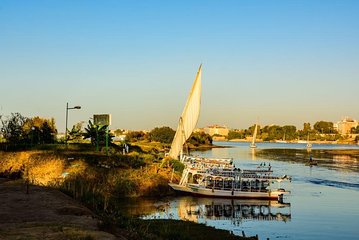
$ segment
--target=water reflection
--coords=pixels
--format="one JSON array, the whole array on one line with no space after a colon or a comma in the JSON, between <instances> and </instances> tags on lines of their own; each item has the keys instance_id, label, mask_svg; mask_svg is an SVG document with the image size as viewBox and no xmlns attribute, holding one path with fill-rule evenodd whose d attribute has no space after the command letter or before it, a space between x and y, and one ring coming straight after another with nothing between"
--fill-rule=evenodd
<instances>
[{"instance_id":1,"label":"water reflection","mask_svg":"<svg viewBox=\"0 0 359 240\"><path fill-rule=\"evenodd\" d=\"M143 216L144 219L154 219L158 218L163 219L177 219L196 222L197 223L208 223L208 221L212 221L214 226L216 226L216 222L220 221L224 221L228 224L233 225L240 225L243 220L268 221L281 221L286 222L291 220L291 209L289 203L278 203L277 201L263 200L250 200L228 199L206 198L196 198L188 196L186 197L180 197L163 202L160 206L157 201L157 208L153 213Z\"/></svg>"},{"instance_id":2,"label":"water reflection","mask_svg":"<svg viewBox=\"0 0 359 240\"><path fill-rule=\"evenodd\" d=\"M256 160L256 149L255 148L251 148L251 160Z\"/></svg>"}]
</instances>

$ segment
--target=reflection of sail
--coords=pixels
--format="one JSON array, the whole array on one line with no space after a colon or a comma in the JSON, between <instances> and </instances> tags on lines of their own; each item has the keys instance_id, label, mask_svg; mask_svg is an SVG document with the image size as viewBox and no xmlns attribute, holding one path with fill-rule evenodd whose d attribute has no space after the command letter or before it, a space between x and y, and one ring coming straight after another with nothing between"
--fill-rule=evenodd
<instances>
[{"instance_id":1,"label":"reflection of sail","mask_svg":"<svg viewBox=\"0 0 359 240\"><path fill-rule=\"evenodd\" d=\"M252 160L256 160L256 149L255 148L251 148L251 158Z\"/></svg>"},{"instance_id":2,"label":"reflection of sail","mask_svg":"<svg viewBox=\"0 0 359 240\"><path fill-rule=\"evenodd\" d=\"M172 143L170 153L169 151L169 156L174 159L178 159L179 153L181 152L183 145L186 141L191 135L198 121L200 111L201 93L201 66L200 66L191 90L186 103L185 107L181 116L179 120L179 123Z\"/></svg>"}]
</instances>

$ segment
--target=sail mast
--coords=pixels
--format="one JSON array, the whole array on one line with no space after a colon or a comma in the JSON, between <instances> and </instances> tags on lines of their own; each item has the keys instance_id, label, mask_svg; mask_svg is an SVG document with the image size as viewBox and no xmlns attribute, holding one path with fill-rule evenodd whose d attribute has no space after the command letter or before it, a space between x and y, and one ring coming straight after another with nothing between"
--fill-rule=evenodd
<instances>
[{"instance_id":1,"label":"sail mast","mask_svg":"<svg viewBox=\"0 0 359 240\"><path fill-rule=\"evenodd\" d=\"M184 109L181 115L177 129L173 141L171 145L171 149L169 155L171 158L178 159L178 156L182 149L184 143L191 135L194 129L197 124L199 117L201 101L201 69L202 65L200 65L195 80L193 84L185 105Z\"/></svg>"}]
</instances>

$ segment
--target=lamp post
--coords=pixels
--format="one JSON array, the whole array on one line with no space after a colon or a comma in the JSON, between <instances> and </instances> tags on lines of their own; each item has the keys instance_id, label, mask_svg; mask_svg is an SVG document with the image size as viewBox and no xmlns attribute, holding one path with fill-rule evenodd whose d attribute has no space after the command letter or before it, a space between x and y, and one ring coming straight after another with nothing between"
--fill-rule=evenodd
<instances>
[{"instance_id":1,"label":"lamp post","mask_svg":"<svg viewBox=\"0 0 359 240\"><path fill-rule=\"evenodd\" d=\"M81 106L77 106L71 107L69 109L68 104L67 102L66 107L66 117L65 132L65 141L67 145L67 136L68 128L67 130L68 118L68 110L75 109L81 109Z\"/></svg>"}]
</instances>

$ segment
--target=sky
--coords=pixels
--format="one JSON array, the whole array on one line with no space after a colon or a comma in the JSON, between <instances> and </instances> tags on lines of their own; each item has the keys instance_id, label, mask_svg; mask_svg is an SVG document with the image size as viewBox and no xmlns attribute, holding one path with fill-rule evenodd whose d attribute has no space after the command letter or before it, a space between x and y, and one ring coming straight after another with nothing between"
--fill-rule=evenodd
<instances>
[{"instance_id":1,"label":"sky","mask_svg":"<svg viewBox=\"0 0 359 240\"><path fill-rule=\"evenodd\" d=\"M301 129L304 122L314 123L320 120L336 122L346 115L359 120L359 1L341 0L318 1L314 0L268 1L243 0L225 1L200 0L194 1L130 1L111 0L101 1L36 1L0 0L0 115L8 115L14 111L28 117L39 116L47 118L54 117L59 131L65 131L66 102L70 107L80 105L82 110L69 110L69 126L81 121L87 122L94 114L107 113L112 115L111 129L150 129L161 126L176 127L198 68L202 64L202 105L198 128L213 124L225 125L231 128L246 128L258 121L262 125L294 125Z\"/></svg>"}]
</instances>

